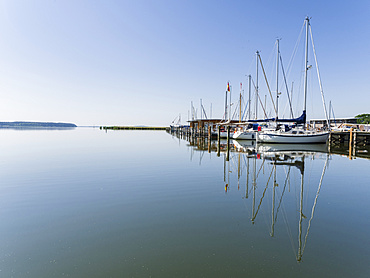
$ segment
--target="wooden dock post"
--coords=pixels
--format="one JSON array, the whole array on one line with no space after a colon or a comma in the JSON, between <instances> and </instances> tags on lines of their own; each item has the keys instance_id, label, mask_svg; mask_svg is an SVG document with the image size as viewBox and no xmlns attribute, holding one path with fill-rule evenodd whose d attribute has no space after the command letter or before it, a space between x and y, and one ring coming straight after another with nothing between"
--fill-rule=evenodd
<instances>
[{"instance_id":1,"label":"wooden dock post","mask_svg":"<svg viewBox=\"0 0 370 278\"><path fill-rule=\"evenodd\" d=\"M351 161L352 157L352 146L353 134L353 130L351 127L350 131L349 146L349 158Z\"/></svg>"},{"instance_id":2,"label":"wooden dock post","mask_svg":"<svg viewBox=\"0 0 370 278\"><path fill-rule=\"evenodd\" d=\"M220 154L220 148L221 150L220 141L220 136L221 138L220 134L221 126L219 125L217 129L217 133L218 131L217 136L218 134L217 139L217 155L219 158Z\"/></svg>"},{"instance_id":3,"label":"wooden dock post","mask_svg":"<svg viewBox=\"0 0 370 278\"><path fill-rule=\"evenodd\" d=\"M208 152L211 153L211 141L212 137L211 132L211 127L209 124L208 129Z\"/></svg>"},{"instance_id":4,"label":"wooden dock post","mask_svg":"<svg viewBox=\"0 0 370 278\"><path fill-rule=\"evenodd\" d=\"M357 133L358 132L354 131L353 138L353 155L356 156L356 145L357 137Z\"/></svg>"},{"instance_id":5,"label":"wooden dock post","mask_svg":"<svg viewBox=\"0 0 370 278\"><path fill-rule=\"evenodd\" d=\"M227 152L226 161L229 161L230 148L229 144L230 146L230 125L228 125L227 128Z\"/></svg>"}]
</instances>

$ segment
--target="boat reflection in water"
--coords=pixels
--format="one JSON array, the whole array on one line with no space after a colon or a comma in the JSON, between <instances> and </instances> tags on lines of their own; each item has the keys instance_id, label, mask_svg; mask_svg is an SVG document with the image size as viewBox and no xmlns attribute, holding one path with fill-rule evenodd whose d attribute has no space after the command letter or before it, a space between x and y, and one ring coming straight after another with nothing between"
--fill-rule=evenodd
<instances>
[{"instance_id":1,"label":"boat reflection in water","mask_svg":"<svg viewBox=\"0 0 370 278\"><path fill-rule=\"evenodd\" d=\"M246 208L249 213L252 226L256 226L267 219L270 224L267 233L273 238L277 232L281 237L281 233L286 233L282 226L286 226L287 233L293 247L297 262L301 262L313 221L316 207L319 200L319 194L324 182L324 178L330 157L327 144L306 144L302 145L274 144L258 144L254 141L239 141L233 140L228 147L226 141L220 141L219 146L216 141L210 141L199 139L189 143L194 150L206 152L218 152L218 156L223 157L223 178L225 194L236 189L242 193L242 198ZM279 230L275 231L278 222ZM241 190L245 185L245 191Z\"/></svg>"},{"instance_id":2,"label":"boat reflection in water","mask_svg":"<svg viewBox=\"0 0 370 278\"><path fill-rule=\"evenodd\" d=\"M297 201L299 208L295 210L298 212L298 245L296 248L296 261L301 262L306 245L317 202L322 185L329 158L328 148L326 144L298 145L277 144L269 145L265 144L261 145L254 145L249 142L243 145L238 142L233 142L236 150L242 150L242 152L236 153L238 160L237 166L238 170L238 190L240 186L241 169L246 168L246 184L245 199L249 199L252 194L251 209L251 221L254 225L265 201L269 202L266 198L266 194L268 190L272 191L271 202L271 225L269 233L272 238L275 234L275 225L277 221L279 212L281 211L284 203L284 195L289 191L291 185L296 187L294 191L300 192ZM306 165L308 161L313 162L313 160L322 162L322 170L320 178L316 181L305 179ZM310 217L304 210L304 199L307 204L304 187L315 185L317 186L316 194L312 201L312 205L310 209ZM292 176L299 176L299 181L292 181ZM285 212L283 215L285 222L289 222ZM282 187L278 194L277 189ZM305 223L305 232L303 227ZM289 227L289 233L292 234Z\"/></svg>"},{"instance_id":3,"label":"boat reflection in water","mask_svg":"<svg viewBox=\"0 0 370 278\"><path fill-rule=\"evenodd\" d=\"M304 145L300 146L288 145L260 145L257 152L262 154L264 160L270 160L273 167L269 179L274 172L273 184L272 217L271 231L270 235L274 237L274 226L277 219L277 215L281 206L286 187L292 171L297 170L300 174L300 186L298 235L298 248L296 258L299 263L302 259L303 253L306 245L309 232L313 218L320 191L327 166L329 158L328 150L326 145ZM323 158L324 153L325 161L320 178L317 185L317 190L311 209L311 213L307 225L307 229L303 240L304 231L302 230L303 220L307 220L307 216L303 213L304 188L305 182L305 160ZM275 209L275 190L278 185L276 182L276 175L277 169L282 166L287 166L287 170L285 176L284 185L280 199L277 204L276 212ZM252 216L252 221L254 221L257 215L258 211Z\"/></svg>"}]
</instances>

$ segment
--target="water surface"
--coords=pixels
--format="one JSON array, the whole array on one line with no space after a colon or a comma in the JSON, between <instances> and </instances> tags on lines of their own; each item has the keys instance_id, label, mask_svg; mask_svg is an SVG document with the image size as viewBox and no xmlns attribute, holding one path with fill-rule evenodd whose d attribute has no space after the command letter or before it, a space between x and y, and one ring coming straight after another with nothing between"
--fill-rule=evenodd
<instances>
[{"instance_id":1,"label":"water surface","mask_svg":"<svg viewBox=\"0 0 370 278\"><path fill-rule=\"evenodd\" d=\"M79 128L72 130L1 130L0 163L1 184L0 191L0 277L251 277L369 277L370 241L368 236L370 215L369 202L370 161L329 154L321 149L284 151L252 146L237 147L230 153L228 162L226 153L205 150L161 131L105 131L89 128Z\"/></svg>"}]
</instances>

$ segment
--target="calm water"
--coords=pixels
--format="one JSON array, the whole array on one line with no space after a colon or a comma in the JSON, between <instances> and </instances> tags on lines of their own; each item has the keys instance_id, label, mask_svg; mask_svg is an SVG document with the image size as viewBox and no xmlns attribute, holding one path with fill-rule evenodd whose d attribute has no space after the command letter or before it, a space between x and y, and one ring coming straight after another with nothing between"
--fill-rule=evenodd
<instances>
[{"instance_id":1,"label":"calm water","mask_svg":"<svg viewBox=\"0 0 370 278\"><path fill-rule=\"evenodd\" d=\"M285 152L281 149L235 145L241 152L231 152L228 162L225 152L208 152L161 131L102 131L98 129L79 128L72 130L0 130L0 170L1 176L0 199L0 277L270 277L370 277L370 235L370 160L357 158L353 160L337 155L328 155L322 148Z\"/></svg>"}]
</instances>

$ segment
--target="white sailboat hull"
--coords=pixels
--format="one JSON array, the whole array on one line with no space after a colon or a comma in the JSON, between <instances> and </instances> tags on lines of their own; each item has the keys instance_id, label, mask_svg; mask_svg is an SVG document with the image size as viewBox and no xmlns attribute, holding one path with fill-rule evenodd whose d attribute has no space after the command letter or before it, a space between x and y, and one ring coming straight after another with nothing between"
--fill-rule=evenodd
<instances>
[{"instance_id":1,"label":"white sailboat hull","mask_svg":"<svg viewBox=\"0 0 370 278\"><path fill-rule=\"evenodd\" d=\"M233 139L242 140L255 140L257 135L255 131L236 131L233 135Z\"/></svg>"},{"instance_id":2,"label":"white sailboat hull","mask_svg":"<svg viewBox=\"0 0 370 278\"><path fill-rule=\"evenodd\" d=\"M293 144L307 144L326 143L326 140L327 142L329 136L329 132L313 132L301 134L295 134L280 132L262 132L257 134L257 142L270 143Z\"/></svg>"},{"instance_id":3,"label":"white sailboat hull","mask_svg":"<svg viewBox=\"0 0 370 278\"><path fill-rule=\"evenodd\" d=\"M271 144L265 143L257 146L257 149L258 153L269 154L287 154L291 155L293 154L298 155L296 154L323 153L328 153L328 146L325 144L277 144L279 143Z\"/></svg>"}]
</instances>

